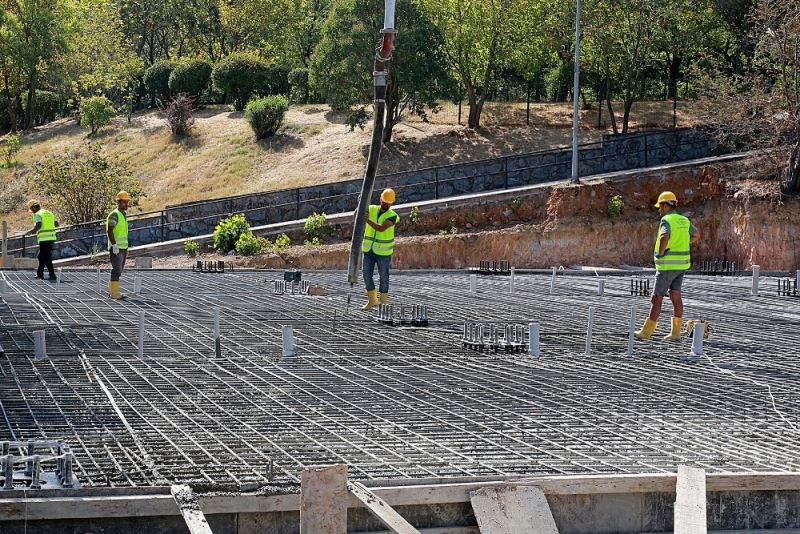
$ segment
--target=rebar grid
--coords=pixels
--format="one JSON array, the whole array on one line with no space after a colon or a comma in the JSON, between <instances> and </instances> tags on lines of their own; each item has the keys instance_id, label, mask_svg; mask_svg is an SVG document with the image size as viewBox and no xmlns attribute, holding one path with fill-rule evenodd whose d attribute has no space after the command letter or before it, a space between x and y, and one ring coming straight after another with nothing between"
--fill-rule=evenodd
<instances>
[{"instance_id":1,"label":"rebar grid","mask_svg":"<svg viewBox=\"0 0 800 534\"><path fill-rule=\"evenodd\" d=\"M750 296L750 278L688 277L685 285L686 317L710 320L714 331L701 358L689 358L690 341L636 343L633 358L626 355L630 306L637 305L637 320L644 319L649 298L630 295L630 278L606 278L603 296L597 296L597 278L558 276L552 296L549 276L516 274L513 294L509 277L478 277L476 293L469 292L469 273L404 272L392 274L393 303L428 306L428 328L382 325L373 313L360 312L361 291L351 290L340 272L306 272L303 278L326 288L327 298L274 293L273 283L281 273L261 271L209 274L174 271L127 272L122 284L132 293L134 276L141 277L143 292L114 303L98 292L95 271L69 271L58 290L21 273L1 273L15 292L0 301L0 343L6 354L0 361L0 440L60 439L72 446L76 473L83 485L140 485L181 482L197 486L248 489L275 481L296 480L303 466L346 462L354 479L600 473L672 472L678 464L691 463L713 472L796 469L800 460L800 332L800 298L777 295L775 280L762 280L761 296ZM526 323L540 321L542 355L477 353L461 346L463 321ZM293 325L297 356L281 357L281 326ZM49 359L34 360L32 331L45 329ZM591 356L583 355L588 307L596 308ZM221 309L222 354L216 357L212 329L214 307ZM145 313L144 358L137 357L138 312ZM666 303L662 331L669 315Z\"/></svg>"}]
</instances>

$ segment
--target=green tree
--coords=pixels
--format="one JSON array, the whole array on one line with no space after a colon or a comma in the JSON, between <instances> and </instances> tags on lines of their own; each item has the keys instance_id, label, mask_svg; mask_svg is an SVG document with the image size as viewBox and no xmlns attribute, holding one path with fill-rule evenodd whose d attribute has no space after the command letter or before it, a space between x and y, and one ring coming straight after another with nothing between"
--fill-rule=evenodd
<instances>
[{"instance_id":1,"label":"green tree","mask_svg":"<svg viewBox=\"0 0 800 534\"><path fill-rule=\"evenodd\" d=\"M267 85L268 70L269 64L255 53L235 53L221 60L214 66L211 77L215 89L226 93L228 98L233 104L236 111L243 111L252 94Z\"/></svg>"},{"instance_id":2,"label":"green tree","mask_svg":"<svg viewBox=\"0 0 800 534\"><path fill-rule=\"evenodd\" d=\"M350 110L356 107L361 108L372 99L372 74L375 42L383 23L382 13L376 12L373 3L366 0L343 0L334 6L323 29L323 37L312 57L310 69L310 84L336 110ZM446 92L450 82L443 52L441 34L412 2L400 2L397 7L397 28L400 36L390 64L386 98L386 115L383 141L388 142L392 139L393 128L407 110L424 116L426 110L436 109L436 99Z\"/></svg>"},{"instance_id":3,"label":"green tree","mask_svg":"<svg viewBox=\"0 0 800 534\"><path fill-rule=\"evenodd\" d=\"M23 128L32 128L36 91L43 76L50 69L55 67L60 54L66 52L72 14L65 0L5 0L5 19L7 47L11 62L15 63L23 78L27 97L23 122Z\"/></svg>"},{"instance_id":4,"label":"green tree","mask_svg":"<svg viewBox=\"0 0 800 534\"><path fill-rule=\"evenodd\" d=\"M176 65L174 61L162 60L157 61L146 70L144 74L143 81L145 88L152 98L153 107L159 104L164 107L170 100L172 96L169 87L169 78Z\"/></svg>"},{"instance_id":5,"label":"green tree","mask_svg":"<svg viewBox=\"0 0 800 534\"><path fill-rule=\"evenodd\" d=\"M109 124L116 113L112 102L106 96L93 96L82 100L80 104L80 119L83 126L90 128L90 135L94 135L101 128Z\"/></svg>"},{"instance_id":6,"label":"green tree","mask_svg":"<svg viewBox=\"0 0 800 534\"><path fill-rule=\"evenodd\" d=\"M519 22L530 7L529 0L422 0L425 12L444 37L444 49L448 63L460 80L469 103L468 128L479 128L483 108L487 98L493 93L496 85L496 75L503 59L510 56L510 49L515 45L513 37Z\"/></svg>"},{"instance_id":7,"label":"green tree","mask_svg":"<svg viewBox=\"0 0 800 534\"><path fill-rule=\"evenodd\" d=\"M169 87L171 91L176 94L183 93L196 99L209 85L212 69L212 65L207 61L200 59L193 59L183 61L177 64L171 73L169 79Z\"/></svg>"},{"instance_id":8,"label":"green tree","mask_svg":"<svg viewBox=\"0 0 800 534\"><path fill-rule=\"evenodd\" d=\"M136 206L143 195L140 183L134 178L124 162L105 156L97 145L91 143L80 149L71 149L49 155L35 164L31 176L31 189L51 200L52 204L58 206L66 221L73 224L89 222L103 219L114 206L114 195L121 190L127 190L132 196L131 206Z\"/></svg>"}]
</instances>

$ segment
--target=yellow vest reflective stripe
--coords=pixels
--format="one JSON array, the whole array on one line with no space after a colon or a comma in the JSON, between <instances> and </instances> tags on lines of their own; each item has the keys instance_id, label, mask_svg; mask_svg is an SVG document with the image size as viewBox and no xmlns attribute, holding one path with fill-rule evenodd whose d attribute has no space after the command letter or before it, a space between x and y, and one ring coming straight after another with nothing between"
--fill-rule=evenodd
<instances>
[{"instance_id":1,"label":"yellow vest reflective stripe","mask_svg":"<svg viewBox=\"0 0 800 534\"><path fill-rule=\"evenodd\" d=\"M111 215L116 214L117 222L113 229L113 235L117 245L120 250L124 250L128 248L128 225L127 220L123 212L118 209L115 209L107 216L105 228L108 233L109 222ZM109 240L108 249L110 250L112 246L111 242Z\"/></svg>"},{"instance_id":2,"label":"yellow vest reflective stripe","mask_svg":"<svg viewBox=\"0 0 800 534\"><path fill-rule=\"evenodd\" d=\"M369 219L377 224L381 224L389 218L396 217L395 224L390 226L382 232L378 232L369 225L366 226L364 239L362 245L362 251L367 252L371 251L380 256L388 256L393 253L395 229L396 224L400 221L399 216L391 209L379 215L380 206L376 205L370 205L369 210Z\"/></svg>"},{"instance_id":3,"label":"yellow vest reflective stripe","mask_svg":"<svg viewBox=\"0 0 800 534\"><path fill-rule=\"evenodd\" d=\"M655 259L656 271L663 271L686 270L691 269L690 244L691 239L690 232L691 223L688 218L673 211L662 217L661 221L669 223L670 229L670 235L668 244L668 248L664 256ZM660 227L656 238L654 254L658 254L660 242Z\"/></svg>"},{"instance_id":4,"label":"yellow vest reflective stripe","mask_svg":"<svg viewBox=\"0 0 800 534\"><path fill-rule=\"evenodd\" d=\"M37 243L52 241L56 241L56 235L55 218L53 213L44 209L40 209L37 213L41 218L41 226L37 233ZM34 214L33 219L36 224L36 214Z\"/></svg>"}]
</instances>

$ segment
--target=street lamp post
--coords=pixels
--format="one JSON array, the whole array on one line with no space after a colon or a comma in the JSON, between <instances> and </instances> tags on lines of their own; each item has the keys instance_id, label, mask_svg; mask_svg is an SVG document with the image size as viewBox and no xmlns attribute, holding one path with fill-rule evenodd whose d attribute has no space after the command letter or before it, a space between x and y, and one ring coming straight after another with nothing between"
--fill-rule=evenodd
<instances>
[{"instance_id":1,"label":"street lamp post","mask_svg":"<svg viewBox=\"0 0 800 534\"><path fill-rule=\"evenodd\" d=\"M579 121L579 103L580 81L580 42L581 38L580 29L581 5L581 0L576 0L576 20L575 43L574 75L573 98L573 118L572 141L572 169L571 180L574 184L579 182L578 165L578 143Z\"/></svg>"}]
</instances>

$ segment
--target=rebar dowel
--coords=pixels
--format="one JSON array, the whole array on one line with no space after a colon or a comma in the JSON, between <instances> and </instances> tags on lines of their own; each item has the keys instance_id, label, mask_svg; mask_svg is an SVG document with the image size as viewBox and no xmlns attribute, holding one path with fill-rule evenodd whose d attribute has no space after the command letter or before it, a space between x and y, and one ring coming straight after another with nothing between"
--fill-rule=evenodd
<instances>
[{"instance_id":1,"label":"rebar dowel","mask_svg":"<svg viewBox=\"0 0 800 534\"><path fill-rule=\"evenodd\" d=\"M533 322L529 324L529 353L532 358L537 359L540 357L540 341L539 322Z\"/></svg>"},{"instance_id":2,"label":"rebar dowel","mask_svg":"<svg viewBox=\"0 0 800 534\"><path fill-rule=\"evenodd\" d=\"M8 292L7 288L7 284L5 279L1 278L0 279L0 295Z\"/></svg>"},{"instance_id":3,"label":"rebar dowel","mask_svg":"<svg viewBox=\"0 0 800 534\"><path fill-rule=\"evenodd\" d=\"M46 345L45 330L38 330L33 332L34 354L35 359L38 360L46 359L47 357Z\"/></svg>"},{"instance_id":4,"label":"rebar dowel","mask_svg":"<svg viewBox=\"0 0 800 534\"><path fill-rule=\"evenodd\" d=\"M552 274L550 283L550 287L549 292L551 296L554 292L555 281L556 273L556 267L552 267Z\"/></svg>"},{"instance_id":5,"label":"rebar dowel","mask_svg":"<svg viewBox=\"0 0 800 534\"><path fill-rule=\"evenodd\" d=\"M585 355L591 355L592 335L594 319L594 307L590 307L588 315L587 329L585 347Z\"/></svg>"},{"instance_id":6,"label":"rebar dowel","mask_svg":"<svg viewBox=\"0 0 800 534\"><path fill-rule=\"evenodd\" d=\"M472 294L476 293L477 279L477 275L473 274L472 273L469 277L469 289Z\"/></svg>"},{"instance_id":7,"label":"rebar dowel","mask_svg":"<svg viewBox=\"0 0 800 534\"><path fill-rule=\"evenodd\" d=\"M604 294L605 280L603 279L598 279L597 295L601 296Z\"/></svg>"},{"instance_id":8,"label":"rebar dowel","mask_svg":"<svg viewBox=\"0 0 800 534\"><path fill-rule=\"evenodd\" d=\"M631 309L629 323L629 329L627 347L627 356L633 356L634 339L636 312L636 307L631 305Z\"/></svg>"},{"instance_id":9,"label":"rebar dowel","mask_svg":"<svg viewBox=\"0 0 800 534\"><path fill-rule=\"evenodd\" d=\"M514 294L515 290L515 271L514 267L510 267L510 293Z\"/></svg>"},{"instance_id":10,"label":"rebar dowel","mask_svg":"<svg viewBox=\"0 0 800 534\"><path fill-rule=\"evenodd\" d=\"M40 476L40 456L38 455L33 456L30 489L41 489Z\"/></svg>"},{"instance_id":11,"label":"rebar dowel","mask_svg":"<svg viewBox=\"0 0 800 534\"><path fill-rule=\"evenodd\" d=\"M64 455L64 459L63 482L63 486L68 488L72 486L72 460L73 456L71 452L66 452Z\"/></svg>"},{"instance_id":12,"label":"rebar dowel","mask_svg":"<svg viewBox=\"0 0 800 534\"><path fill-rule=\"evenodd\" d=\"M101 272L101 270L98 266L97 271L97 293L100 294L102 293Z\"/></svg>"},{"instance_id":13,"label":"rebar dowel","mask_svg":"<svg viewBox=\"0 0 800 534\"><path fill-rule=\"evenodd\" d=\"M140 359L144 356L144 340L145 332L144 325L145 313L142 311L138 311L138 355Z\"/></svg>"},{"instance_id":14,"label":"rebar dowel","mask_svg":"<svg viewBox=\"0 0 800 534\"><path fill-rule=\"evenodd\" d=\"M220 327L220 308L213 308L213 326L212 330L215 349L215 355L220 358L221 354L221 350Z\"/></svg>"},{"instance_id":15,"label":"rebar dowel","mask_svg":"<svg viewBox=\"0 0 800 534\"><path fill-rule=\"evenodd\" d=\"M56 272L56 290L59 291L60 289L61 282L62 278L62 268L59 267Z\"/></svg>"},{"instance_id":16,"label":"rebar dowel","mask_svg":"<svg viewBox=\"0 0 800 534\"><path fill-rule=\"evenodd\" d=\"M5 480L4 485L4 489L13 489L13 457L10 455L5 455L3 459L3 468Z\"/></svg>"},{"instance_id":17,"label":"rebar dowel","mask_svg":"<svg viewBox=\"0 0 800 534\"><path fill-rule=\"evenodd\" d=\"M796 296L800 296L800 269L799 267L796 271L796 277L795 284L794 293Z\"/></svg>"},{"instance_id":18,"label":"rebar dowel","mask_svg":"<svg viewBox=\"0 0 800 534\"><path fill-rule=\"evenodd\" d=\"M295 352L294 348L293 331L293 327L290 325L285 325L282 328L283 352L282 350L283 357L290 357L294 356Z\"/></svg>"},{"instance_id":19,"label":"rebar dowel","mask_svg":"<svg viewBox=\"0 0 800 534\"><path fill-rule=\"evenodd\" d=\"M759 287L760 265L752 265L752 285L751 294L755 296L759 295Z\"/></svg>"},{"instance_id":20,"label":"rebar dowel","mask_svg":"<svg viewBox=\"0 0 800 534\"><path fill-rule=\"evenodd\" d=\"M136 273L134 277L134 294L136 295L140 295L142 287L142 281L138 273Z\"/></svg>"},{"instance_id":21,"label":"rebar dowel","mask_svg":"<svg viewBox=\"0 0 800 534\"><path fill-rule=\"evenodd\" d=\"M35 444L32 440L28 442L27 452L28 458L25 463L25 476L32 476L34 467L33 464L33 456L35 452Z\"/></svg>"},{"instance_id":22,"label":"rebar dowel","mask_svg":"<svg viewBox=\"0 0 800 534\"><path fill-rule=\"evenodd\" d=\"M692 343L691 356L698 356L702 355L703 351L703 341L705 325L701 322L696 322L693 328L692 335Z\"/></svg>"}]
</instances>

